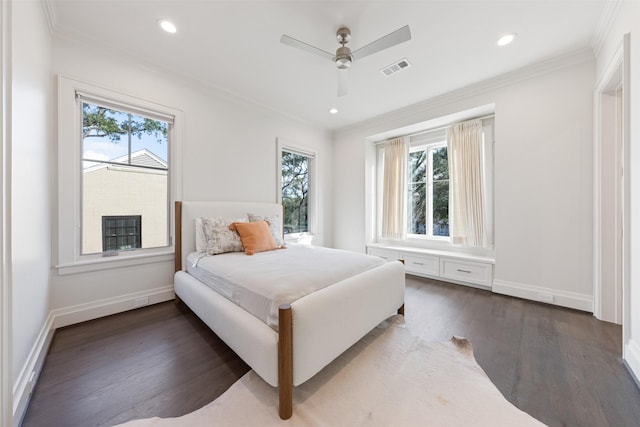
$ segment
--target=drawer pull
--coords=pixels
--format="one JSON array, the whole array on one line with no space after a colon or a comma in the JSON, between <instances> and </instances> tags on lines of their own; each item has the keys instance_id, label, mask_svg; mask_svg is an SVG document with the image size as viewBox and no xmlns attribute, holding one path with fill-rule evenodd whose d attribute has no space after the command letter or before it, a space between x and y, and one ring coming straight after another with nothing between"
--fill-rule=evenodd
<instances>
[{"instance_id":1,"label":"drawer pull","mask_svg":"<svg viewBox=\"0 0 640 427\"><path fill-rule=\"evenodd\" d=\"M460 269L457 269L458 272L466 273L470 274L471 272L472 271Z\"/></svg>"},{"instance_id":2,"label":"drawer pull","mask_svg":"<svg viewBox=\"0 0 640 427\"><path fill-rule=\"evenodd\" d=\"M423 266L426 264L422 262L412 262L412 264L416 265Z\"/></svg>"}]
</instances>

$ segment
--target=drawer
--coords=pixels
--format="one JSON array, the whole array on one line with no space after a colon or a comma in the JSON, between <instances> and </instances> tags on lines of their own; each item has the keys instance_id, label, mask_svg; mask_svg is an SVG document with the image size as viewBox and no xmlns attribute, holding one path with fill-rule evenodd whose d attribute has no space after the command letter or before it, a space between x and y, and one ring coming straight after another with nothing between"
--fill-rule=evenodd
<instances>
[{"instance_id":1,"label":"drawer","mask_svg":"<svg viewBox=\"0 0 640 427\"><path fill-rule=\"evenodd\" d=\"M380 257L388 261L395 261L400 259L400 255L398 251L390 250L392 249L386 249L368 247L368 254Z\"/></svg>"},{"instance_id":2,"label":"drawer","mask_svg":"<svg viewBox=\"0 0 640 427\"><path fill-rule=\"evenodd\" d=\"M437 256L409 254L404 254L405 270L408 273L423 274L433 276L438 276L440 267L439 262L439 257Z\"/></svg>"},{"instance_id":3,"label":"drawer","mask_svg":"<svg viewBox=\"0 0 640 427\"><path fill-rule=\"evenodd\" d=\"M492 283L492 264L486 263L467 261L463 261L455 259L444 258L440 258L440 276L444 278L475 284L484 286L491 287Z\"/></svg>"}]
</instances>

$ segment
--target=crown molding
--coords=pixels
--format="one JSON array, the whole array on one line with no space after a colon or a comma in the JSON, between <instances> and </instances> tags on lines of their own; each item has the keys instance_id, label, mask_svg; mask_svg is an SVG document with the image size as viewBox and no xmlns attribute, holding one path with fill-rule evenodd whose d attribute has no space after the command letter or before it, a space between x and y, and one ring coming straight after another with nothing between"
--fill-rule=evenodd
<instances>
[{"instance_id":1,"label":"crown molding","mask_svg":"<svg viewBox=\"0 0 640 427\"><path fill-rule=\"evenodd\" d=\"M399 120L409 115L413 115L439 107L486 93L523 81L591 61L595 59L593 52L589 46L557 56L551 57L533 64L518 69L444 94L438 95L428 99L387 113L335 130L333 136L359 129L365 129L376 125L383 121Z\"/></svg>"},{"instance_id":2,"label":"crown molding","mask_svg":"<svg viewBox=\"0 0 640 427\"><path fill-rule=\"evenodd\" d=\"M56 8L54 0L41 0L41 4L43 8L44 13L51 36L54 34L56 28L57 22L57 15Z\"/></svg>"},{"instance_id":3,"label":"crown molding","mask_svg":"<svg viewBox=\"0 0 640 427\"><path fill-rule=\"evenodd\" d=\"M84 47L91 47L94 51L98 46L102 52L121 58L130 60L142 68L156 74L161 73L171 78L177 79L201 91L205 89L207 93L217 98L253 109L257 111L296 123L331 135L326 128L304 118L269 105L193 76L170 67L158 64L157 62L126 49L109 44L98 38L70 29L63 25L58 25L55 30L54 39L73 45Z\"/></svg>"},{"instance_id":4,"label":"crown molding","mask_svg":"<svg viewBox=\"0 0 640 427\"><path fill-rule=\"evenodd\" d=\"M611 29L620 12L622 5L622 0L614 0L606 3L593 35L591 43L595 57L598 57L600 52Z\"/></svg>"}]
</instances>

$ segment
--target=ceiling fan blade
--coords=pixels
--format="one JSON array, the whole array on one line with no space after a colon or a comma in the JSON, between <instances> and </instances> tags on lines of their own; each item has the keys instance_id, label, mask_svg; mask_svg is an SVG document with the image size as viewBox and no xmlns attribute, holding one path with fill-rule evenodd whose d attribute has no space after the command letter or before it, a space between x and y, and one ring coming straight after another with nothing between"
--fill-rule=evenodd
<instances>
[{"instance_id":1,"label":"ceiling fan blade","mask_svg":"<svg viewBox=\"0 0 640 427\"><path fill-rule=\"evenodd\" d=\"M337 93L338 97L341 97L347 95L348 89L348 69L339 69L338 72L338 88Z\"/></svg>"},{"instance_id":2,"label":"ceiling fan blade","mask_svg":"<svg viewBox=\"0 0 640 427\"><path fill-rule=\"evenodd\" d=\"M334 54L321 49L286 35L282 35L280 41L282 43L305 51L314 54L321 56L326 58L333 59Z\"/></svg>"},{"instance_id":3,"label":"ceiling fan blade","mask_svg":"<svg viewBox=\"0 0 640 427\"><path fill-rule=\"evenodd\" d=\"M411 34L409 26L407 25L364 46L352 52L354 59L359 59L407 41L411 40Z\"/></svg>"}]
</instances>

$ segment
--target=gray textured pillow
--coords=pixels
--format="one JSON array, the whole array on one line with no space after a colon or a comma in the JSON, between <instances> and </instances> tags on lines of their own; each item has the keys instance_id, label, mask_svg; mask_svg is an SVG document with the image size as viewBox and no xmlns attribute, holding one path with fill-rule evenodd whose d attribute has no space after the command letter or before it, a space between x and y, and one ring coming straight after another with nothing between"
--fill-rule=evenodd
<instances>
[{"instance_id":1,"label":"gray textured pillow","mask_svg":"<svg viewBox=\"0 0 640 427\"><path fill-rule=\"evenodd\" d=\"M233 219L220 217L206 218L202 217L202 224L207 243L206 248L207 254L214 255L229 252L242 252L244 249L239 234L235 231L230 230L229 227L233 222L246 222L248 218L237 218Z\"/></svg>"},{"instance_id":2,"label":"gray textured pillow","mask_svg":"<svg viewBox=\"0 0 640 427\"><path fill-rule=\"evenodd\" d=\"M268 216L257 215L252 213L248 213L248 217L250 222L256 222L266 220L269 224L269 228L277 246L280 248L285 248L285 242L283 238L282 221L281 215L277 214L276 215Z\"/></svg>"}]
</instances>

